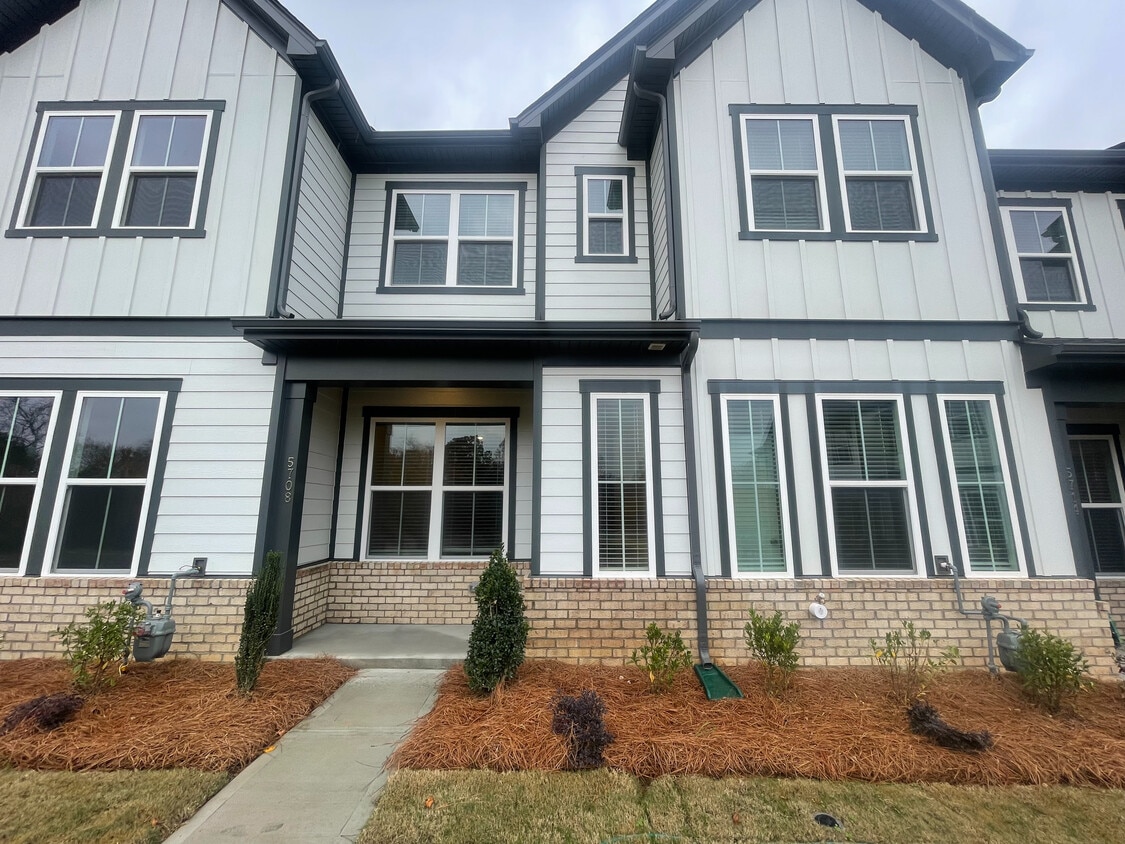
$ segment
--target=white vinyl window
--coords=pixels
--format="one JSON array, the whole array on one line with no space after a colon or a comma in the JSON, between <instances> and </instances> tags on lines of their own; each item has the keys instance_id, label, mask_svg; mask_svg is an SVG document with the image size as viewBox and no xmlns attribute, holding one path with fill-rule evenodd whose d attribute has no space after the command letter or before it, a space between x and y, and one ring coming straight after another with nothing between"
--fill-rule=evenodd
<instances>
[{"instance_id":1,"label":"white vinyl window","mask_svg":"<svg viewBox=\"0 0 1125 844\"><path fill-rule=\"evenodd\" d=\"M732 571L737 576L789 575L793 574L787 492L781 457L785 453L781 433L779 399L775 396L740 396L724 396L722 403L722 423L726 448L726 504Z\"/></svg>"},{"instance_id":2,"label":"white vinyl window","mask_svg":"<svg viewBox=\"0 0 1125 844\"><path fill-rule=\"evenodd\" d=\"M592 490L596 520L594 543L595 570L599 575L620 576L655 575L653 496L653 478L650 457L651 438L649 396L634 394L593 394L591 398L593 411L592 428L593 455Z\"/></svg>"},{"instance_id":3,"label":"white vinyl window","mask_svg":"<svg viewBox=\"0 0 1125 844\"><path fill-rule=\"evenodd\" d=\"M1120 457L1115 437L1108 435L1070 435L1069 442L1084 520L1094 559L1095 570L1100 574L1125 575L1125 497L1120 466Z\"/></svg>"},{"instance_id":4,"label":"white vinyl window","mask_svg":"<svg viewBox=\"0 0 1125 844\"><path fill-rule=\"evenodd\" d=\"M368 559L400 558L430 560L486 557L504 542L507 531L507 508L508 422L501 420L456 420L377 420L372 423L366 509L365 554Z\"/></svg>"},{"instance_id":5,"label":"white vinyl window","mask_svg":"<svg viewBox=\"0 0 1125 844\"><path fill-rule=\"evenodd\" d=\"M916 153L909 118L905 116L846 116L832 115L847 232L917 232L922 230L923 200Z\"/></svg>"},{"instance_id":6,"label":"white vinyl window","mask_svg":"<svg viewBox=\"0 0 1125 844\"><path fill-rule=\"evenodd\" d=\"M518 191L484 190L433 191L395 190L392 195L392 218L388 267L389 285L399 287L507 288L515 286Z\"/></svg>"},{"instance_id":7,"label":"white vinyl window","mask_svg":"<svg viewBox=\"0 0 1125 844\"><path fill-rule=\"evenodd\" d=\"M68 460L55 507L50 544L55 573L136 573L139 561L142 535L147 517L156 465L154 450L162 427L166 398L165 393L108 393L78 392L68 444Z\"/></svg>"},{"instance_id":8,"label":"white vinyl window","mask_svg":"<svg viewBox=\"0 0 1125 844\"><path fill-rule=\"evenodd\" d=\"M916 573L921 544L913 480L905 434L905 418L901 396L818 396L822 470L827 486L827 515L833 574L883 575Z\"/></svg>"},{"instance_id":9,"label":"white vinyl window","mask_svg":"<svg viewBox=\"0 0 1125 844\"><path fill-rule=\"evenodd\" d=\"M742 134L743 163L748 182L747 195L750 230L827 231L827 201L818 124L816 116L790 115L753 115L744 116L741 124Z\"/></svg>"},{"instance_id":10,"label":"white vinyl window","mask_svg":"<svg viewBox=\"0 0 1125 844\"><path fill-rule=\"evenodd\" d=\"M628 227L629 218L627 180L626 176L608 175L588 175L583 175L584 209L583 231L584 241L584 254L592 256L625 256L630 254Z\"/></svg>"},{"instance_id":11,"label":"white vinyl window","mask_svg":"<svg viewBox=\"0 0 1125 844\"><path fill-rule=\"evenodd\" d=\"M970 573L993 576L999 574L1020 574L1024 567L1021 549L1014 530L1016 519L1011 483L1000 437L999 417L995 401L992 397L941 396L938 401L945 438L946 458L956 490L957 502L956 515L962 554Z\"/></svg>"},{"instance_id":12,"label":"white vinyl window","mask_svg":"<svg viewBox=\"0 0 1125 844\"><path fill-rule=\"evenodd\" d=\"M1027 206L1002 206L1003 220L1010 253L1013 257L1014 271L1019 287L1020 301L1031 304L1085 304L1085 290L1078 264L1072 225L1066 206L1031 207Z\"/></svg>"},{"instance_id":13,"label":"white vinyl window","mask_svg":"<svg viewBox=\"0 0 1125 844\"><path fill-rule=\"evenodd\" d=\"M209 136L212 111L190 113L170 112L139 112L134 121L126 157L126 172L122 179L117 205L118 211L117 226L133 228L191 228L195 225L202 185L201 172L206 142Z\"/></svg>"},{"instance_id":14,"label":"white vinyl window","mask_svg":"<svg viewBox=\"0 0 1125 844\"><path fill-rule=\"evenodd\" d=\"M46 454L49 450L56 418L59 394L43 392L0 393L0 573L11 574L22 573L26 567L32 529L41 496Z\"/></svg>"}]
</instances>

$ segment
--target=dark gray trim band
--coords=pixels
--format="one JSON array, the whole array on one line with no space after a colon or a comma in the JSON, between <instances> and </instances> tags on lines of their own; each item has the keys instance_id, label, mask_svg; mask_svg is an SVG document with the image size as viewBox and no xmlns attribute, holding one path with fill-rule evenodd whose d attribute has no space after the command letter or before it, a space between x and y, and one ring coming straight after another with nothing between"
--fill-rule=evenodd
<instances>
[{"instance_id":1,"label":"dark gray trim band","mask_svg":"<svg viewBox=\"0 0 1125 844\"><path fill-rule=\"evenodd\" d=\"M191 337L238 337L241 333L233 327L230 318L216 318L206 317L194 318L126 317L103 318L97 317L30 317L0 317L0 336L19 337L97 336L154 337L176 336Z\"/></svg>"},{"instance_id":2,"label":"dark gray trim band","mask_svg":"<svg viewBox=\"0 0 1125 844\"><path fill-rule=\"evenodd\" d=\"M637 379L582 379L579 383L579 390L582 394L597 393L641 393L658 394L661 389L660 381L656 379L641 380Z\"/></svg>"},{"instance_id":3,"label":"dark gray trim band","mask_svg":"<svg viewBox=\"0 0 1125 844\"><path fill-rule=\"evenodd\" d=\"M603 167L575 166L574 171L576 183L576 253L575 262L580 263L637 263L635 212L635 167ZM629 239L629 252L624 256L591 254L586 251L586 230L584 224L585 195L583 182L585 176L625 177L628 206L626 225Z\"/></svg>"},{"instance_id":4,"label":"dark gray trim band","mask_svg":"<svg viewBox=\"0 0 1125 844\"><path fill-rule=\"evenodd\" d=\"M956 393L990 395L1005 395L1005 382L993 381L776 381L772 380L750 381L712 379L707 382L708 392L712 394L728 394L753 393L790 395L795 394L858 393L885 393L889 395L923 395L941 393Z\"/></svg>"},{"instance_id":5,"label":"dark gray trim band","mask_svg":"<svg viewBox=\"0 0 1125 844\"><path fill-rule=\"evenodd\" d=\"M881 320L777 320L755 319L705 319L700 322L700 339L775 339L862 340L1015 341L1020 338L1019 322L958 320L905 321Z\"/></svg>"}]
</instances>

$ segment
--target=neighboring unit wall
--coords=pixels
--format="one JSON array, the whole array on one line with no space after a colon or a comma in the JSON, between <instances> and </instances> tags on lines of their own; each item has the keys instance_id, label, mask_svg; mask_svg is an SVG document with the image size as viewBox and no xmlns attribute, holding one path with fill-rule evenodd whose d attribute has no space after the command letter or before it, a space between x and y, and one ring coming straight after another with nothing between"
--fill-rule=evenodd
<instances>
[{"instance_id":1,"label":"neighboring unit wall","mask_svg":"<svg viewBox=\"0 0 1125 844\"><path fill-rule=\"evenodd\" d=\"M342 390L338 388L319 388L314 402L307 462L305 489L301 523L300 547L298 565L322 561L331 557L330 543L339 435L339 422L342 403Z\"/></svg>"},{"instance_id":2,"label":"neighboring unit wall","mask_svg":"<svg viewBox=\"0 0 1125 844\"><path fill-rule=\"evenodd\" d=\"M650 209L652 236L652 267L655 315L661 317L669 307L673 297L670 259L667 205L668 177L664 151L664 130L661 126L657 132L650 160Z\"/></svg>"},{"instance_id":3,"label":"neighboring unit wall","mask_svg":"<svg viewBox=\"0 0 1125 844\"><path fill-rule=\"evenodd\" d=\"M294 231L293 249L288 288L285 304L297 317L329 319L336 318L340 300L347 249L346 240L352 177L350 169L336 150L330 137L317 117L312 114L309 121L300 192Z\"/></svg>"},{"instance_id":4,"label":"neighboring unit wall","mask_svg":"<svg viewBox=\"0 0 1125 844\"><path fill-rule=\"evenodd\" d=\"M9 237L0 239L0 261L9 282L0 287L0 313L23 315L60 315L153 316L261 314L265 312L297 82L295 71L220 0L101 0L85 3L11 53L0 56L0 221L8 229L34 133L37 103L59 101L146 101L223 100L213 178L209 187L204 237Z\"/></svg>"}]
</instances>

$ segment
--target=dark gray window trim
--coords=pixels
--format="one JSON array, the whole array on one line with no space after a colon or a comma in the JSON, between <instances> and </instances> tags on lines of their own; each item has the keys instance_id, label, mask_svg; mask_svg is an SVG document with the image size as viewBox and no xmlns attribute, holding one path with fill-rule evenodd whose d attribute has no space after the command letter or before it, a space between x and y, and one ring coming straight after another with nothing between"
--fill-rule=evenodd
<instances>
[{"instance_id":1,"label":"dark gray window trim","mask_svg":"<svg viewBox=\"0 0 1125 844\"><path fill-rule=\"evenodd\" d=\"M68 434L76 407L77 392L92 391L125 394L133 392L160 392L166 395L163 421L152 459L156 461L145 524L140 527L140 554L137 576L147 575L155 525L158 512L169 444L177 400L182 384L182 379L0 378L0 390L8 391L29 390L53 391L61 393L55 419L55 435L46 456L39 508L31 517L31 542L25 576L36 577L43 573L44 556L53 518L54 504L61 491L68 447ZM84 577L114 577L127 575L128 571L115 569L77 575ZM48 561L47 569L52 575L51 565ZM67 576L65 571L56 574Z\"/></svg>"},{"instance_id":2,"label":"dark gray window trim","mask_svg":"<svg viewBox=\"0 0 1125 844\"><path fill-rule=\"evenodd\" d=\"M335 559L338 528L339 512L344 458L351 389L350 385L344 385L341 389L340 416L338 428L337 454L335 466L335 475L333 485L333 500L329 544L329 557Z\"/></svg>"},{"instance_id":3,"label":"dark gray window trim","mask_svg":"<svg viewBox=\"0 0 1125 844\"><path fill-rule=\"evenodd\" d=\"M783 395L810 394L885 393L889 395L900 394L904 396L946 393L957 393L1001 396L1005 394L1004 382L994 381L778 381L774 380L752 381L721 379L712 379L707 381L707 389L709 394L774 393Z\"/></svg>"},{"instance_id":4,"label":"dark gray window trim","mask_svg":"<svg viewBox=\"0 0 1125 844\"><path fill-rule=\"evenodd\" d=\"M576 185L576 253L575 262L580 263L637 263L635 191L635 167L598 167L576 166L574 170ZM621 256L587 254L586 249L586 233L584 223L585 195L583 183L585 176L625 177L628 203L627 226L629 242L629 253Z\"/></svg>"},{"instance_id":5,"label":"dark gray window trim","mask_svg":"<svg viewBox=\"0 0 1125 844\"><path fill-rule=\"evenodd\" d=\"M500 182L444 181L387 181L384 186L385 194L385 204L383 234L377 294L409 294L427 296L435 294L472 295L525 295L524 276L525 207L527 187L527 181ZM426 190L437 191L481 190L517 191L514 280L512 287L456 286L421 285L415 286L395 286L387 283L388 260L393 219L392 199L395 190L402 191ZM456 238L451 231L449 238Z\"/></svg>"},{"instance_id":6,"label":"dark gray window trim","mask_svg":"<svg viewBox=\"0 0 1125 844\"><path fill-rule=\"evenodd\" d=\"M104 237L125 238L205 238L206 215L222 116L226 103L222 100L117 100L86 102L39 102L9 227L4 236L10 238L42 237L47 238L73 237L78 238ZM200 174L201 186L195 227L189 228L163 228L147 229L114 227L112 223L117 206L116 200L124 173L127 147L136 113L153 110L181 111L212 111L212 119ZM121 112L116 133L112 140L111 157L105 172L104 198L97 225L89 228L33 228L19 225L19 215L32 170L32 156L41 131L44 113L63 111L96 111Z\"/></svg>"},{"instance_id":7,"label":"dark gray window trim","mask_svg":"<svg viewBox=\"0 0 1125 844\"><path fill-rule=\"evenodd\" d=\"M1073 245L1075 258L1081 278L1085 297L1085 303L1044 303L1019 301L1019 305L1022 309L1030 311L1097 311L1096 307L1093 303L1089 281L1076 228L1072 199L1063 197L1053 197L1040 199L1019 197L998 197L998 205L1002 208L1036 207L1061 208L1065 210L1074 239ZM1014 276L1018 262L1018 255L1009 255L1009 262Z\"/></svg>"},{"instance_id":8,"label":"dark gray window trim","mask_svg":"<svg viewBox=\"0 0 1125 844\"><path fill-rule=\"evenodd\" d=\"M1078 577L1096 580L1094 558L1081 508L1080 498L1074 480L1076 474L1069 445L1067 410L1066 402L1076 400L1072 395L1061 396L1058 386L1065 386L1054 380L1046 380L1042 385L1043 399L1054 455L1060 493L1063 499L1076 573ZM1087 399L1096 403L1112 402L1114 397L1101 395L1096 391Z\"/></svg>"},{"instance_id":9,"label":"dark gray window trim","mask_svg":"<svg viewBox=\"0 0 1125 844\"><path fill-rule=\"evenodd\" d=\"M234 329L230 318L129 317L115 318L85 317L0 317L0 336L96 336L157 337L172 336L195 337L240 337L240 332Z\"/></svg>"},{"instance_id":10,"label":"dark gray window trim","mask_svg":"<svg viewBox=\"0 0 1125 844\"><path fill-rule=\"evenodd\" d=\"M1019 322L958 320L923 321L867 320L802 320L728 319L705 319L700 321L700 339L774 339L863 340L1016 341L1020 339Z\"/></svg>"},{"instance_id":11,"label":"dark gray window trim","mask_svg":"<svg viewBox=\"0 0 1125 844\"><path fill-rule=\"evenodd\" d=\"M368 458L372 419L414 418L443 421L461 418L481 417L507 420L509 427L508 451L511 458L507 473L506 492L508 499L508 533L503 540L509 556L513 555L516 534L515 513L518 454L517 450L517 432L520 407L510 406L364 406L362 410L363 426L355 534L353 546L354 561L362 560L362 526L368 488Z\"/></svg>"},{"instance_id":12,"label":"dark gray window trim","mask_svg":"<svg viewBox=\"0 0 1125 844\"><path fill-rule=\"evenodd\" d=\"M660 384L658 380L583 380L578 381L582 407L583 515L583 577L594 577L593 532L593 518L594 504L592 496L593 463L592 426L592 395L600 393L625 393L648 394L649 406L651 439L647 456L652 462L653 530L653 553L655 561L655 577L661 578L666 576L664 553L663 506L659 428L659 406ZM640 575L627 575L623 573L622 577L644 577Z\"/></svg>"},{"instance_id":13,"label":"dark gray window trim","mask_svg":"<svg viewBox=\"0 0 1125 844\"><path fill-rule=\"evenodd\" d=\"M1125 199L1120 199L1122 200L1117 200L1117 205L1119 213L1121 218L1122 224L1123 229L1125 229Z\"/></svg>"},{"instance_id":14,"label":"dark gray window trim","mask_svg":"<svg viewBox=\"0 0 1125 844\"><path fill-rule=\"evenodd\" d=\"M1113 441L1115 447L1117 464L1123 478L1125 478L1125 452L1122 448L1120 426L1112 423L1066 423L1064 437L1068 445L1071 437L1087 435L1110 437ZM1121 573L1112 573L1102 574L1097 571L1093 549L1089 542L1088 532L1084 523L1082 535L1089 550L1090 566L1095 573L1094 577L1110 577L1121 578ZM1077 508L1081 510L1080 495L1071 488L1072 499L1077 502ZM1068 463L1072 478L1074 475L1074 467Z\"/></svg>"},{"instance_id":15,"label":"dark gray window trim","mask_svg":"<svg viewBox=\"0 0 1125 844\"><path fill-rule=\"evenodd\" d=\"M540 560L541 548L542 512L542 432L544 402L543 395L543 362L538 360L534 362L533 382L532 445L532 475L531 576L538 576L541 572Z\"/></svg>"},{"instance_id":16,"label":"dark gray window trim","mask_svg":"<svg viewBox=\"0 0 1125 844\"><path fill-rule=\"evenodd\" d=\"M740 223L739 239L743 240L935 242L939 239L935 227L918 122L918 107L911 105L793 105L731 104L729 108L732 124ZM741 123L744 116L754 114L790 114L816 117L821 147L823 174L828 205L827 212L829 230L818 232L775 230L753 230L749 225L746 173L743 164ZM842 199L843 184L836 157L836 146L832 123L832 116L849 114L895 117L906 117L911 128L918 171L917 175L924 206L919 210L921 232L853 232L846 229Z\"/></svg>"}]
</instances>

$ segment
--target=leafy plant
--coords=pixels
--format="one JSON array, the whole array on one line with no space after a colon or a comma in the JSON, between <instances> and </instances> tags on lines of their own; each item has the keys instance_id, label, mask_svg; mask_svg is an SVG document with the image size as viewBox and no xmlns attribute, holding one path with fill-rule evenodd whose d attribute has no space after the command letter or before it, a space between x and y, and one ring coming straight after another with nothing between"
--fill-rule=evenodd
<instances>
[{"instance_id":1,"label":"leafy plant","mask_svg":"<svg viewBox=\"0 0 1125 844\"><path fill-rule=\"evenodd\" d=\"M798 622L784 623L780 610L771 616L759 615L752 607L749 612L750 620L744 627L745 641L754 658L762 662L765 669L765 686L767 694L774 696L786 690L799 663L799 656L796 649L800 639Z\"/></svg>"},{"instance_id":2,"label":"leafy plant","mask_svg":"<svg viewBox=\"0 0 1125 844\"><path fill-rule=\"evenodd\" d=\"M276 551L269 551L260 573L251 583L245 596L244 619L237 653L235 657L235 668L237 688L244 695L248 695L255 687L265 661L267 647L275 629L279 612L282 581L282 555Z\"/></svg>"},{"instance_id":3,"label":"leafy plant","mask_svg":"<svg viewBox=\"0 0 1125 844\"><path fill-rule=\"evenodd\" d=\"M631 662L644 670L649 678L650 690L655 693L662 693L670 688L679 672L691 667L692 661L690 652L682 640L681 634L678 630L671 633L664 633L656 623L652 622L646 628L646 644L632 653Z\"/></svg>"},{"instance_id":4,"label":"leafy plant","mask_svg":"<svg viewBox=\"0 0 1125 844\"><path fill-rule=\"evenodd\" d=\"M523 661L529 625L526 619L521 589L516 571L508 561L501 546L492 552L489 562L475 590L477 613L470 636L464 668L470 688L478 694L489 694L504 681L513 679Z\"/></svg>"},{"instance_id":5,"label":"leafy plant","mask_svg":"<svg viewBox=\"0 0 1125 844\"><path fill-rule=\"evenodd\" d=\"M869 640L874 662L888 671L893 695L907 704L924 696L926 688L939 673L960 662L960 651L953 645L935 654L931 631L918 627L911 620L902 620L902 631L895 630L886 633L882 642L875 639Z\"/></svg>"},{"instance_id":6,"label":"leafy plant","mask_svg":"<svg viewBox=\"0 0 1125 844\"><path fill-rule=\"evenodd\" d=\"M604 749L615 740L615 736L607 730L604 721L605 703L595 691L587 690L576 696L557 696L553 703L552 733L568 739L568 767L572 770L582 770L598 768L605 764Z\"/></svg>"},{"instance_id":7,"label":"leafy plant","mask_svg":"<svg viewBox=\"0 0 1125 844\"><path fill-rule=\"evenodd\" d=\"M84 704L84 700L81 696L64 692L40 696L20 704L13 708L0 725L0 735L4 735L26 721L35 725L39 730L49 731L57 728L74 717Z\"/></svg>"},{"instance_id":8,"label":"leafy plant","mask_svg":"<svg viewBox=\"0 0 1125 844\"><path fill-rule=\"evenodd\" d=\"M60 638L64 649L64 657L69 664L75 687L94 694L115 683L120 669L126 663L134 628L143 617L143 610L125 601L106 601L85 609L85 622L72 622L65 627L57 629L54 634Z\"/></svg>"},{"instance_id":9,"label":"leafy plant","mask_svg":"<svg viewBox=\"0 0 1125 844\"><path fill-rule=\"evenodd\" d=\"M1087 661L1071 642L1048 632L1042 632L1025 626L1021 629L1017 659L1017 668L1025 692L1035 703L1051 713L1057 713L1065 702L1071 699L1085 689L1092 687L1093 683L1086 675L1089 669Z\"/></svg>"}]
</instances>

